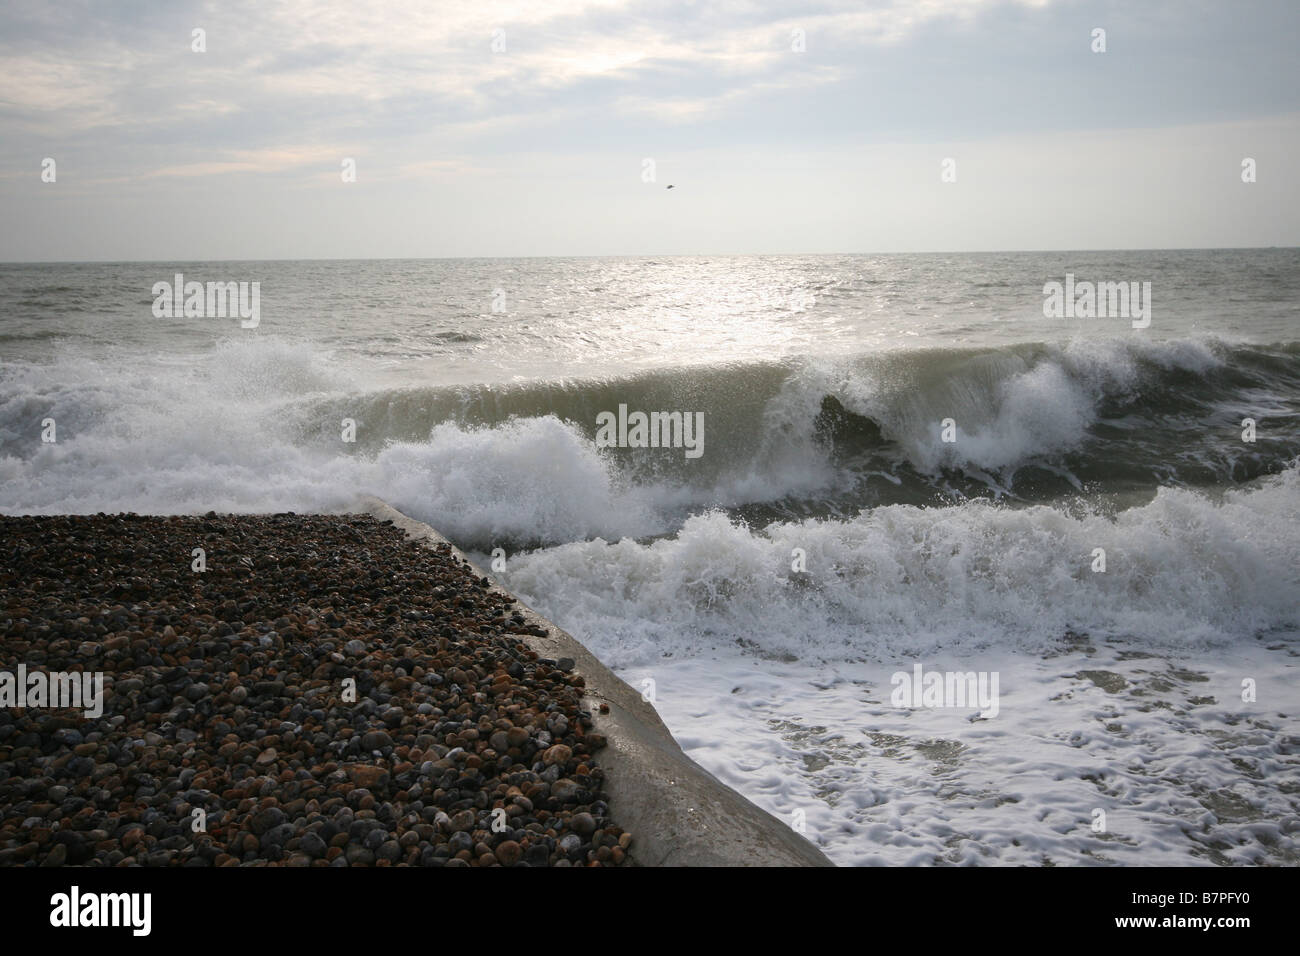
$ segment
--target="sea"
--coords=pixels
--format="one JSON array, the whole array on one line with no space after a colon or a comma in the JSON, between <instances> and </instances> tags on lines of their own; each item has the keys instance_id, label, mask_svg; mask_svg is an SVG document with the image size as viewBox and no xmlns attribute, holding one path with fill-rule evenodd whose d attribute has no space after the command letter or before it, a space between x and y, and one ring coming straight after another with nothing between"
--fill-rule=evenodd
<instances>
[{"instance_id":1,"label":"sea","mask_svg":"<svg viewBox=\"0 0 1300 956\"><path fill-rule=\"evenodd\" d=\"M1296 865L1300 848L1300 249L890 255L0 264L0 513L347 512L370 493L445 533L523 600L577 637L652 703L688 756L845 865ZM208 302L209 282L233 295Z\"/></svg>"}]
</instances>

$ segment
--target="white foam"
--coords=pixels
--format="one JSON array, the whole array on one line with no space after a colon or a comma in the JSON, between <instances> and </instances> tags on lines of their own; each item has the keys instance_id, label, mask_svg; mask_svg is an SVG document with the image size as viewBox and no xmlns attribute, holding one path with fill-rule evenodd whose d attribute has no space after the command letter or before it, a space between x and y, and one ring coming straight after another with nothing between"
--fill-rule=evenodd
<instances>
[{"instance_id":1,"label":"white foam","mask_svg":"<svg viewBox=\"0 0 1300 956\"><path fill-rule=\"evenodd\" d=\"M686 659L667 658L620 671L634 687L653 679L657 709L687 753L714 775L789 825L802 814L806 836L840 865L1126 865L1293 864L1300 847L1300 822L1286 785L1300 773L1300 759L1290 742L1300 730L1295 687L1300 673L1294 655L1253 644L1168 658L1125 655L1131 645L1100 646L1044 660L997 650L979 654L927 658L926 669L998 672L1001 708L993 720L972 721L973 708L909 709L891 706L891 671L910 668L910 660L865 664L762 660L729 647ZM1118 677L1121 689L1103 690L1087 674ZM1257 700L1242 701L1242 680L1248 677L1257 685Z\"/></svg>"},{"instance_id":2,"label":"white foam","mask_svg":"<svg viewBox=\"0 0 1300 956\"><path fill-rule=\"evenodd\" d=\"M768 414L774 421L811 420L823 395L836 395L847 409L879 423L886 438L899 442L910 462L924 473L958 467L996 472L1079 448L1105 399L1130 394L1142 384L1142 363L1203 374L1222 365L1214 340L1163 342L1127 339L1076 340L1031 351L994 350L986 353L924 352L901 356L895 353L833 361L823 359L808 362L789 383ZM955 426L956 442L942 441L943 422L950 418Z\"/></svg>"},{"instance_id":3,"label":"white foam","mask_svg":"<svg viewBox=\"0 0 1300 956\"><path fill-rule=\"evenodd\" d=\"M1244 639L1263 629L1300 625L1295 554L1300 552L1300 472L1292 469L1251 489L1229 492L1219 503L1193 491L1163 488L1148 505L1127 510L1114 519L1099 514L1072 516L1046 506L1017 509L976 501L948 508L882 507L846 521L779 522L760 532L715 513L690 517L675 536L645 544L629 540L577 542L513 557L505 579L509 586L592 645L599 657L616 666L640 665L656 655L745 642L771 653L842 660L898 653L1008 646L1042 652L1071 630L1132 639L1148 647L1187 648ZM791 571L796 548L806 553L806 576ZM1106 550L1106 572L1092 571L1096 547Z\"/></svg>"}]
</instances>

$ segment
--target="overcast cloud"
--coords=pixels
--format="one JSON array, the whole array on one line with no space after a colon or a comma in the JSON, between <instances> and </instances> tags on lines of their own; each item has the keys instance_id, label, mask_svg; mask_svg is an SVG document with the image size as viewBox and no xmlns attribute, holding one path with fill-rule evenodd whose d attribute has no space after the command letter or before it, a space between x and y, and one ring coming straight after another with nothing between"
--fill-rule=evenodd
<instances>
[{"instance_id":1,"label":"overcast cloud","mask_svg":"<svg viewBox=\"0 0 1300 956\"><path fill-rule=\"evenodd\" d=\"M1300 192L1294 184L1300 129L1295 39L1300 33L1300 4L1289 2L966 0L789 3L609 2L342 3L304 0L282 3L7 3L0 12L0 259L147 259L893 251L1300 244ZM1241 182L1241 162L1256 160L1258 182ZM955 159L956 183L939 180L943 159ZM1106 29L1106 53L1091 51L1095 27ZM356 182L342 182L343 159L356 160ZM56 160L57 181L40 179L46 157ZM206 33L206 52L191 51L193 29ZM656 182L642 181L645 159L655 162Z\"/></svg>"}]
</instances>

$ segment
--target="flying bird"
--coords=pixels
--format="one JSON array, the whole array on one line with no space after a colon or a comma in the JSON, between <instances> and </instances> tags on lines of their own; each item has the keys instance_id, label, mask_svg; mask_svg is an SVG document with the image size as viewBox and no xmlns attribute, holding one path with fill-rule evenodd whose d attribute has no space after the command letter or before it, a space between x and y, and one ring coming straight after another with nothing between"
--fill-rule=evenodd
<instances>
[{"instance_id":1,"label":"flying bird","mask_svg":"<svg viewBox=\"0 0 1300 956\"><path fill-rule=\"evenodd\" d=\"M666 186L666 189L673 189L674 187L674 185L670 185L672 184Z\"/></svg>"}]
</instances>

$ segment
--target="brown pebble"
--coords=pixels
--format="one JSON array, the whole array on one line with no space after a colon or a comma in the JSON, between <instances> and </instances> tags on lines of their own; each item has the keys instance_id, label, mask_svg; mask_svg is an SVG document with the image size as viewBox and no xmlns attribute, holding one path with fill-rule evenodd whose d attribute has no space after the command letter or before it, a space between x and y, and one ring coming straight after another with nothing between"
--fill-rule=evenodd
<instances>
[{"instance_id":1,"label":"brown pebble","mask_svg":"<svg viewBox=\"0 0 1300 956\"><path fill-rule=\"evenodd\" d=\"M519 844L512 840L507 840L497 845L494 852L496 857L503 866L512 866L519 862L522 857L523 851Z\"/></svg>"},{"instance_id":2,"label":"brown pebble","mask_svg":"<svg viewBox=\"0 0 1300 956\"><path fill-rule=\"evenodd\" d=\"M548 766L558 764L562 766L568 762L572 755L572 749L564 744L556 744L545 751L542 758L544 764Z\"/></svg>"}]
</instances>

